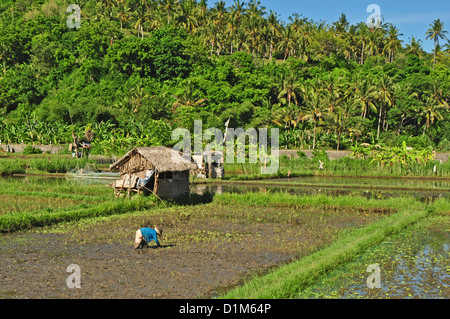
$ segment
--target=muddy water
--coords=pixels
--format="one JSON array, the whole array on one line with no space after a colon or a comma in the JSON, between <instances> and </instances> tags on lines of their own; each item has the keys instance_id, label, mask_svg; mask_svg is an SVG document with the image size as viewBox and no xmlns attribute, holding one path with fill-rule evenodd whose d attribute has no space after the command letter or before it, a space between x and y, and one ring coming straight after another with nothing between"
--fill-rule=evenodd
<instances>
[{"instance_id":1,"label":"muddy water","mask_svg":"<svg viewBox=\"0 0 450 319\"><path fill-rule=\"evenodd\" d=\"M191 192L201 194L205 192L216 193L236 193L257 192L264 193L281 192L296 195L320 195L318 194L333 196L361 196L369 198L382 199L392 197L402 197L407 196L416 198L423 201L427 201L445 197L450 199L450 190L441 189L433 190L432 188L426 189L421 189L397 190L386 187L378 189L376 184L372 184L368 187L360 186L352 188L351 185L328 184L301 186L302 185L289 186L289 182L282 180L277 180L277 183L284 183L281 185L258 185L257 183L251 184L249 181L244 184L234 183L197 184L191 185Z\"/></svg>"},{"instance_id":2,"label":"muddy water","mask_svg":"<svg viewBox=\"0 0 450 319\"><path fill-rule=\"evenodd\" d=\"M385 215L370 211L306 209L298 212L295 208L273 208L255 207L250 212L247 206L225 206L208 204L200 206L171 209L165 209L155 213L149 212L64 224L7 234L0 234L0 298L192 298L213 296L221 289L239 284L244 276L254 271L261 271L298 257L306 255L334 240L340 231L349 227L356 227L381 218ZM163 248L143 249L140 254L133 250L134 232L141 227L156 224L163 228L166 236L161 240ZM80 266L81 288L69 288L66 281L72 273L67 273L67 267L72 264Z\"/></svg>"},{"instance_id":3,"label":"muddy water","mask_svg":"<svg viewBox=\"0 0 450 319\"><path fill-rule=\"evenodd\" d=\"M244 183L225 181L224 183L204 184L191 184L191 193L203 194L206 191L213 193L235 193L258 192L270 193L271 192L281 192L299 195L310 195L323 194L331 196L352 195L383 199L383 198L409 196L417 198L421 200L431 200L444 197L450 198L450 179L408 179L358 178L329 177L304 177L292 178L272 179L264 181L268 185L260 185L261 181L250 182L249 180ZM54 186L71 184L74 185L109 185L116 177L106 175L101 178L61 178L39 177L30 176L24 177L20 176L16 177L1 178L2 181L14 181L21 180Z\"/></svg>"}]
</instances>

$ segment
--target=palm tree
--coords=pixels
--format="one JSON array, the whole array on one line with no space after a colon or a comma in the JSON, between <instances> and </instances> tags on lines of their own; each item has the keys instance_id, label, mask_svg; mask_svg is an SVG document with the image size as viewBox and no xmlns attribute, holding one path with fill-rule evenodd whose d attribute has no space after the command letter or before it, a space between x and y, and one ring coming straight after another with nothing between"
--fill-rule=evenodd
<instances>
[{"instance_id":1,"label":"palm tree","mask_svg":"<svg viewBox=\"0 0 450 319\"><path fill-rule=\"evenodd\" d=\"M112 0L102 0L102 3L104 10L103 14L107 16L109 20L109 17L110 19L112 9L115 5L114 1ZM106 10L106 15L105 13Z\"/></svg>"},{"instance_id":2,"label":"palm tree","mask_svg":"<svg viewBox=\"0 0 450 319\"><path fill-rule=\"evenodd\" d=\"M376 110L375 102L376 100L376 88L373 82L370 78L364 78L362 79L356 79L356 90L353 95L354 99L354 104L360 106L361 106L362 110L361 114L361 118L366 118L369 109Z\"/></svg>"},{"instance_id":3,"label":"palm tree","mask_svg":"<svg viewBox=\"0 0 450 319\"><path fill-rule=\"evenodd\" d=\"M272 60L274 47L274 38L280 34L280 26L277 15L274 11L270 10L269 17L268 15L267 22L267 27L270 35L269 52L269 59Z\"/></svg>"},{"instance_id":4,"label":"palm tree","mask_svg":"<svg viewBox=\"0 0 450 319\"><path fill-rule=\"evenodd\" d=\"M241 2L240 0L234 0L234 5L231 6L231 12L235 12L236 21L239 25L240 24L242 19L243 19L244 13L246 9L245 8L245 2Z\"/></svg>"},{"instance_id":5,"label":"palm tree","mask_svg":"<svg viewBox=\"0 0 450 319\"><path fill-rule=\"evenodd\" d=\"M379 113L377 133L377 141L379 138L383 110L385 114L387 112L382 108L386 106L392 107L395 103L394 96L394 92L397 87L392 81L392 80L387 74L383 74L378 84L377 93L376 92L379 103Z\"/></svg>"},{"instance_id":6,"label":"palm tree","mask_svg":"<svg viewBox=\"0 0 450 319\"><path fill-rule=\"evenodd\" d=\"M341 13L341 15L338 21L334 22L333 25L334 28L336 32L339 37L343 38L347 32L349 26L349 22L347 19L345 14L343 13Z\"/></svg>"},{"instance_id":7,"label":"palm tree","mask_svg":"<svg viewBox=\"0 0 450 319\"><path fill-rule=\"evenodd\" d=\"M290 138L291 130L296 128L298 124L301 119L299 116L298 111L290 107L282 107L275 110L272 115L273 120L271 121L281 127L284 127L284 133L285 147L288 148L290 143Z\"/></svg>"},{"instance_id":8,"label":"palm tree","mask_svg":"<svg viewBox=\"0 0 450 319\"><path fill-rule=\"evenodd\" d=\"M130 95L128 95L125 99L126 104L127 103L129 107L133 108L133 113L138 113L139 111L142 107L145 101L148 97L148 94L147 94L144 86L143 85L142 79L136 86L130 90Z\"/></svg>"},{"instance_id":9,"label":"palm tree","mask_svg":"<svg viewBox=\"0 0 450 319\"><path fill-rule=\"evenodd\" d=\"M135 14L136 19L135 28L138 32L138 38L140 33L143 40L144 36L144 29L143 27L144 23L149 16L150 11L149 10L149 0L139 0L138 5L134 14Z\"/></svg>"},{"instance_id":10,"label":"palm tree","mask_svg":"<svg viewBox=\"0 0 450 319\"><path fill-rule=\"evenodd\" d=\"M440 111L446 109L444 105L439 103L430 95L425 102L420 104L419 108L417 109L418 123L420 123L425 117L425 125L423 133L424 135L426 130L430 130L432 124L436 121L445 119L444 118Z\"/></svg>"},{"instance_id":11,"label":"palm tree","mask_svg":"<svg viewBox=\"0 0 450 319\"><path fill-rule=\"evenodd\" d=\"M439 44L439 40L442 39L447 39L446 34L448 34L448 31L444 30L444 24L439 20L441 19L437 19L432 22L432 23L426 33L426 39L429 39L434 41L434 62L433 69L437 61L436 59L437 47Z\"/></svg>"},{"instance_id":12,"label":"palm tree","mask_svg":"<svg viewBox=\"0 0 450 319\"><path fill-rule=\"evenodd\" d=\"M315 149L316 143L317 125L321 120L324 116L324 105L322 101L322 90L319 86L319 84L316 80L315 82L301 85L301 89L303 100L305 104L304 110L299 116L299 120L305 121L306 120L314 122L313 137L313 149Z\"/></svg>"},{"instance_id":13,"label":"palm tree","mask_svg":"<svg viewBox=\"0 0 450 319\"><path fill-rule=\"evenodd\" d=\"M300 88L300 84L296 81L296 79L294 75L290 75L287 79L283 79L282 88L281 92L279 93L278 98L279 99L286 95L287 97L288 106L290 107L291 105L291 101L294 100L296 105L298 105L298 101L299 97L297 95L296 91Z\"/></svg>"},{"instance_id":14,"label":"palm tree","mask_svg":"<svg viewBox=\"0 0 450 319\"><path fill-rule=\"evenodd\" d=\"M450 40L447 40L447 42L444 46L444 50L448 53L450 54Z\"/></svg>"},{"instance_id":15,"label":"palm tree","mask_svg":"<svg viewBox=\"0 0 450 319\"><path fill-rule=\"evenodd\" d=\"M206 45L210 46L211 47L210 54L211 58L213 56L214 50L217 46L218 49L220 46L219 39L220 41L219 34L220 29L216 24L211 17L209 17L207 22L199 31L203 36Z\"/></svg>"},{"instance_id":16,"label":"palm tree","mask_svg":"<svg viewBox=\"0 0 450 319\"><path fill-rule=\"evenodd\" d=\"M360 23L359 26L358 34L357 39L357 46L358 44L361 49L360 60L360 64L364 64L364 59L366 46L369 41L369 30L365 23Z\"/></svg>"},{"instance_id":17,"label":"palm tree","mask_svg":"<svg viewBox=\"0 0 450 319\"><path fill-rule=\"evenodd\" d=\"M439 61L441 61L444 57L444 50L443 52L440 45L437 45L434 50L434 57L432 61L433 65L437 65Z\"/></svg>"},{"instance_id":18,"label":"palm tree","mask_svg":"<svg viewBox=\"0 0 450 319\"><path fill-rule=\"evenodd\" d=\"M118 17L120 21L121 31L123 30L123 24L127 19L129 15L129 11L130 9L127 3L127 0L116 0L117 13L117 17Z\"/></svg>"},{"instance_id":19,"label":"palm tree","mask_svg":"<svg viewBox=\"0 0 450 319\"><path fill-rule=\"evenodd\" d=\"M198 26L198 22L196 17L194 13L196 4L194 0L182 0L180 3L180 12L178 17L177 18L177 22L181 24L186 30L189 33L193 33L197 27Z\"/></svg>"},{"instance_id":20,"label":"palm tree","mask_svg":"<svg viewBox=\"0 0 450 319\"><path fill-rule=\"evenodd\" d=\"M177 101L173 103L172 111L177 111L175 110L179 107L187 107L191 108L204 106L207 101L208 101L207 98L197 99L194 95L194 88L195 90L194 84L190 81L189 80L186 86L186 89L182 95L173 95Z\"/></svg>"},{"instance_id":21,"label":"palm tree","mask_svg":"<svg viewBox=\"0 0 450 319\"><path fill-rule=\"evenodd\" d=\"M407 53L408 54L410 54L418 56L419 58L422 56L423 52L422 46L422 42L419 38L419 40L416 40L414 36L411 39L410 43L406 45Z\"/></svg>"},{"instance_id":22,"label":"palm tree","mask_svg":"<svg viewBox=\"0 0 450 319\"><path fill-rule=\"evenodd\" d=\"M219 27L222 28L225 21L227 12L226 4L223 0L219 0L221 1L216 2L214 7L211 10L211 15L213 19L212 21Z\"/></svg>"},{"instance_id":23,"label":"palm tree","mask_svg":"<svg viewBox=\"0 0 450 319\"><path fill-rule=\"evenodd\" d=\"M277 46L277 50L284 51L284 57L283 61L284 61L293 54L293 53L295 49L295 37L294 32L290 24L287 26L281 29L280 36L281 37L280 41Z\"/></svg>"},{"instance_id":24,"label":"palm tree","mask_svg":"<svg viewBox=\"0 0 450 319\"><path fill-rule=\"evenodd\" d=\"M255 54L255 50L258 50L259 45L259 41L258 41L261 37L262 18L265 14L265 7L261 6L260 1L256 0L252 0L248 5L245 16L246 18L245 22L246 27L251 39L251 47L252 54Z\"/></svg>"},{"instance_id":25,"label":"palm tree","mask_svg":"<svg viewBox=\"0 0 450 319\"><path fill-rule=\"evenodd\" d=\"M388 38L386 45L385 44L384 50L388 52L387 62L392 63L395 55L399 48L400 48L402 40L397 39L400 36L404 34L399 33L399 29L395 26L391 24L389 25Z\"/></svg>"},{"instance_id":26,"label":"palm tree","mask_svg":"<svg viewBox=\"0 0 450 319\"><path fill-rule=\"evenodd\" d=\"M236 11L232 11L229 13L229 17L227 25L227 34L229 38L230 42L230 54L233 54L234 50L234 44L237 32L238 27L237 22L237 15Z\"/></svg>"},{"instance_id":27,"label":"palm tree","mask_svg":"<svg viewBox=\"0 0 450 319\"><path fill-rule=\"evenodd\" d=\"M197 11L197 19L199 26L204 26L207 20L208 10L207 4L207 0L200 0L200 1L196 7Z\"/></svg>"},{"instance_id":28,"label":"palm tree","mask_svg":"<svg viewBox=\"0 0 450 319\"><path fill-rule=\"evenodd\" d=\"M174 13L174 11L175 13L179 6L179 1L177 0L161 0L161 5L164 11L166 11L167 15L167 24L170 24L172 18L173 18Z\"/></svg>"}]
</instances>

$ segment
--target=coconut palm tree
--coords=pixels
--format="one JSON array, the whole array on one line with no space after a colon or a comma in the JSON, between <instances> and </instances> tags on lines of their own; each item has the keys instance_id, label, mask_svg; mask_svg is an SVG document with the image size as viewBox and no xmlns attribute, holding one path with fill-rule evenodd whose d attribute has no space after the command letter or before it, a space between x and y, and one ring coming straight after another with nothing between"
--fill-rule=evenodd
<instances>
[{"instance_id":1,"label":"coconut palm tree","mask_svg":"<svg viewBox=\"0 0 450 319\"><path fill-rule=\"evenodd\" d=\"M450 53L450 40L447 40L447 42L444 46L445 53L446 51L449 55Z\"/></svg>"},{"instance_id":2,"label":"coconut palm tree","mask_svg":"<svg viewBox=\"0 0 450 319\"><path fill-rule=\"evenodd\" d=\"M292 139L290 137L292 130L296 128L298 124L301 119L297 110L291 107L281 107L273 111L272 118L272 122L279 126L284 128L284 135L285 147L288 148Z\"/></svg>"},{"instance_id":3,"label":"coconut palm tree","mask_svg":"<svg viewBox=\"0 0 450 319\"><path fill-rule=\"evenodd\" d=\"M195 0L182 0L179 5L179 10L180 8L179 14L177 18L177 23L183 27L188 33L194 33L195 30L198 26L198 21L195 15L195 8L196 4Z\"/></svg>"},{"instance_id":4,"label":"coconut palm tree","mask_svg":"<svg viewBox=\"0 0 450 319\"><path fill-rule=\"evenodd\" d=\"M362 110L361 113L361 118L366 118L369 109L376 110L377 109L375 105L376 97L376 88L373 82L370 78L364 78L360 79L356 78L356 85L353 97L354 97L354 102L355 106L360 106ZM349 88L352 89L354 88Z\"/></svg>"},{"instance_id":5,"label":"coconut palm tree","mask_svg":"<svg viewBox=\"0 0 450 319\"><path fill-rule=\"evenodd\" d=\"M300 87L300 85L297 81L294 75L291 74L291 75L286 78L287 79L283 78L282 89L278 96L278 99L281 99L285 96L287 96L288 107L292 106L291 105L292 100L294 100L295 104L298 105L299 97L297 92Z\"/></svg>"},{"instance_id":6,"label":"coconut palm tree","mask_svg":"<svg viewBox=\"0 0 450 319\"><path fill-rule=\"evenodd\" d=\"M130 14L130 8L127 0L116 0L117 13L117 17L118 17L120 21L121 31L123 30L123 23L126 22Z\"/></svg>"},{"instance_id":7,"label":"coconut palm tree","mask_svg":"<svg viewBox=\"0 0 450 319\"><path fill-rule=\"evenodd\" d=\"M314 123L313 136L313 145L312 149L315 149L316 145L317 126L323 118L325 116L324 111L324 104L322 98L322 91L317 80L313 82L301 85L300 88L305 106L301 114L299 115L298 120L305 121L311 121Z\"/></svg>"},{"instance_id":8,"label":"coconut palm tree","mask_svg":"<svg viewBox=\"0 0 450 319\"><path fill-rule=\"evenodd\" d=\"M397 85L393 83L391 78L387 74L383 74L379 81L377 85L377 90L376 94L379 102L379 115L378 119L377 138L378 141L379 137L383 110L385 114L386 112L385 107L391 107L395 105L394 94L395 90L397 89Z\"/></svg>"},{"instance_id":9,"label":"coconut palm tree","mask_svg":"<svg viewBox=\"0 0 450 319\"><path fill-rule=\"evenodd\" d=\"M441 112L446 109L445 105L441 104L437 101L430 95L424 103L420 103L420 107L416 110L418 119L418 125L425 119L425 124L423 134L425 134L425 131L431 129L431 125L436 121L443 120L444 118Z\"/></svg>"},{"instance_id":10,"label":"coconut palm tree","mask_svg":"<svg viewBox=\"0 0 450 319\"><path fill-rule=\"evenodd\" d=\"M360 50L360 64L364 64L364 60L366 47L369 42L369 30L365 23L360 23L358 27L359 27L357 38L357 45L359 46Z\"/></svg>"},{"instance_id":11,"label":"coconut palm tree","mask_svg":"<svg viewBox=\"0 0 450 319\"><path fill-rule=\"evenodd\" d=\"M338 20L332 24L337 35L338 36L342 38L344 38L347 32L349 26L349 22L347 19L345 14L343 13L341 13L341 15Z\"/></svg>"},{"instance_id":12,"label":"coconut palm tree","mask_svg":"<svg viewBox=\"0 0 450 319\"><path fill-rule=\"evenodd\" d=\"M437 45L433 51L434 52L434 56L432 60L433 66L438 64L444 57L444 50L443 52L440 45Z\"/></svg>"},{"instance_id":13,"label":"coconut palm tree","mask_svg":"<svg viewBox=\"0 0 450 319\"><path fill-rule=\"evenodd\" d=\"M139 0L138 5L134 13L135 19L136 19L135 24L135 28L138 32L138 38L140 33L143 40L144 36L144 23L150 15L150 11L149 10L151 3L147 0Z\"/></svg>"},{"instance_id":14,"label":"coconut palm tree","mask_svg":"<svg viewBox=\"0 0 450 319\"><path fill-rule=\"evenodd\" d=\"M174 13L178 10L179 6L179 0L161 0L160 7L161 5L163 9L167 14L167 24L170 24L173 19Z\"/></svg>"},{"instance_id":15,"label":"coconut palm tree","mask_svg":"<svg viewBox=\"0 0 450 319\"><path fill-rule=\"evenodd\" d=\"M417 41L413 35L412 37L409 44L406 45L407 54L410 54L418 56L419 58L423 56L422 42L420 39L418 40Z\"/></svg>"},{"instance_id":16,"label":"coconut palm tree","mask_svg":"<svg viewBox=\"0 0 450 319\"><path fill-rule=\"evenodd\" d=\"M400 33L399 34L399 29L395 26L389 23L388 39L385 46L384 47L384 51L389 53L388 54L387 61L392 64L395 55L396 53L399 49L401 45L402 40L399 40L398 37L404 35Z\"/></svg>"},{"instance_id":17,"label":"coconut palm tree","mask_svg":"<svg viewBox=\"0 0 450 319\"><path fill-rule=\"evenodd\" d=\"M444 30L444 25L441 21L440 19L435 19L432 23L426 33L426 37L427 41L429 39L434 41L434 60L433 69L437 62L436 58L437 48L440 39L447 39L446 33L448 35L448 31Z\"/></svg>"},{"instance_id":18,"label":"coconut palm tree","mask_svg":"<svg viewBox=\"0 0 450 319\"><path fill-rule=\"evenodd\" d=\"M295 41L295 35L291 25L287 25L287 26L281 29L280 36L280 41L277 46L277 49L283 52L284 52L284 57L283 61L284 61L294 53L295 49L296 42Z\"/></svg>"},{"instance_id":19,"label":"coconut palm tree","mask_svg":"<svg viewBox=\"0 0 450 319\"><path fill-rule=\"evenodd\" d=\"M182 95L173 95L173 96L177 101L173 103L172 111L174 111L175 112L178 107L187 107L192 108L204 106L208 100L207 98L197 99L194 94L194 90L195 90L194 84L190 81L189 80L186 86L186 89Z\"/></svg>"},{"instance_id":20,"label":"coconut palm tree","mask_svg":"<svg viewBox=\"0 0 450 319\"><path fill-rule=\"evenodd\" d=\"M275 42L275 38L280 35L280 23L279 23L277 15L274 11L270 10L269 17L268 15L267 22L267 28L269 32L270 36L269 45L269 60L272 60Z\"/></svg>"}]
</instances>

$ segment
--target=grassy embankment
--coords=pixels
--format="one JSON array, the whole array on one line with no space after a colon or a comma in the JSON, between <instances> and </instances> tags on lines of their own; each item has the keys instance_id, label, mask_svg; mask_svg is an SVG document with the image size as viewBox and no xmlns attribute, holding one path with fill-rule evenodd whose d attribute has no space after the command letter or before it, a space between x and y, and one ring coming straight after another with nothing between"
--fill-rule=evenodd
<instances>
[{"instance_id":1,"label":"grassy embankment","mask_svg":"<svg viewBox=\"0 0 450 319\"><path fill-rule=\"evenodd\" d=\"M372 205L376 207L385 207L398 208L397 212L364 227L344 231L335 242L319 251L308 256L272 270L266 275L249 279L241 286L224 293L221 298L255 299L264 298L270 299L279 298L298 298L303 290L330 271L354 259L366 250L380 243L387 238L400 232L409 226L436 214L450 214L450 202L444 198L427 205L410 198L394 198L380 201L354 197L343 197L333 198L325 196L313 197L298 197L285 194L258 198L248 194L242 196L239 201L251 205L277 205L282 201L283 205L289 204L334 205L341 205L354 207ZM222 195L219 199L223 202L230 202L231 198Z\"/></svg>"}]
</instances>

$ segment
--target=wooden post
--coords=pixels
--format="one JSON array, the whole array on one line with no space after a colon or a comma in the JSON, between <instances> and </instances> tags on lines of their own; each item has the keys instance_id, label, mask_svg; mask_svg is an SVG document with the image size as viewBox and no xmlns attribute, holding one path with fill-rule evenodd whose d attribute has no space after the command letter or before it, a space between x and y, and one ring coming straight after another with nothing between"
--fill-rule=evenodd
<instances>
[{"instance_id":1,"label":"wooden post","mask_svg":"<svg viewBox=\"0 0 450 319\"><path fill-rule=\"evenodd\" d=\"M159 170L158 172L155 168L155 178L153 192L155 195L157 192L157 182L159 175Z\"/></svg>"},{"instance_id":2,"label":"wooden post","mask_svg":"<svg viewBox=\"0 0 450 319\"><path fill-rule=\"evenodd\" d=\"M208 159L208 163L209 167L208 166L209 172L209 178L212 178L211 172L212 173L211 163L212 153L211 155Z\"/></svg>"}]
</instances>

